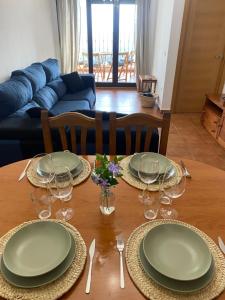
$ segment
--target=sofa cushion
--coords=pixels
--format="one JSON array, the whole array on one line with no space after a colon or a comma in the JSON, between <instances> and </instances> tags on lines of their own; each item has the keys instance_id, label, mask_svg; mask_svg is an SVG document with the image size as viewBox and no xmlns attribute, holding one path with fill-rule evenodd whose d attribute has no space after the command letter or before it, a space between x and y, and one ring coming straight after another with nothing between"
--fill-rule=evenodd
<instances>
[{"instance_id":1,"label":"sofa cushion","mask_svg":"<svg viewBox=\"0 0 225 300\"><path fill-rule=\"evenodd\" d=\"M93 92L92 88L88 88L79 92L71 94L66 94L60 99L64 101L79 100L87 100L89 103L89 108L92 109L95 103L96 99L95 94Z\"/></svg>"},{"instance_id":2,"label":"sofa cushion","mask_svg":"<svg viewBox=\"0 0 225 300\"><path fill-rule=\"evenodd\" d=\"M89 109L89 105L88 101L84 100L67 101L63 101L59 100L51 109L50 112L54 115L58 115L62 113L67 112L79 110L83 109L87 110Z\"/></svg>"},{"instance_id":3,"label":"sofa cushion","mask_svg":"<svg viewBox=\"0 0 225 300\"><path fill-rule=\"evenodd\" d=\"M51 81L46 85L50 87L51 87L56 93L60 99L61 98L66 94L66 86L61 78L58 78L58 79Z\"/></svg>"},{"instance_id":4,"label":"sofa cushion","mask_svg":"<svg viewBox=\"0 0 225 300\"><path fill-rule=\"evenodd\" d=\"M60 70L58 62L58 61L59 60L50 58L42 62L41 63L41 64L45 72L46 76L47 83L59 77L60 75Z\"/></svg>"},{"instance_id":5,"label":"sofa cushion","mask_svg":"<svg viewBox=\"0 0 225 300\"><path fill-rule=\"evenodd\" d=\"M79 72L71 72L73 73L66 74L61 76L62 79L66 85L70 93L75 93L84 89L85 87L84 83L82 79L78 73Z\"/></svg>"},{"instance_id":6,"label":"sofa cushion","mask_svg":"<svg viewBox=\"0 0 225 300\"><path fill-rule=\"evenodd\" d=\"M33 107L29 108L26 112L31 118L36 118L41 119L41 111L44 109L40 107L40 106L38 107ZM49 110L48 112L48 116L50 117L54 116Z\"/></svg>"},{"instance_id":7,"label":"sofa cushion","mask_svg":"<svg viewBox=\"0 0 225 300\"><path fill-rule=\"evenodd\" d=\"M30 102L29 102L25 105L9 116L10 118L14 117L12 118L18 118L25 117L23 116L28 114L26 113L30 110L40 108L40 107L36 102L32 101Z\"/></svg>"},{"instance_id":8,"label":"sofa cushion","mask_svg":"<svg viewBox=\"0 0 225 300\"><path fill-rule=\"evenodd\" d=\"M11 77L17 76L19 75L23 75L28 79L30 80L32 86L33 92L34 93L35 93L40 89L46 85L46 76L43 68L41 64L39 63L35 63L30 66L26 68L21 70L17 70L12 72Z\"/></svg>"},{"instance_id":9,"label":"sofa cushion","mask_svg":"<svg viewBox=\"0 0 225 300\"><path fill-rule=\"evenodd\" d=\"M48 110L51 109L54 104L58 101L58 97L54 90L47 86L45 86L45 87L36 92L36 93L33 98L33 102L34 101L40 105L40 107L45 108Z\"/></svg>"},{"instance_id":10,"label":"sofa cushion","mask_svg":"<svg viewBox=\"0 0 225 300\"><path fill-rule=\"evenodd\" d=\"M26 104L31 99L33 95L31 85L29 81L26 77L21 76L17 76L1 84L0 85L0 108L1 106L0 115L0 119L3 119L15 112Z\"/></svg>"}]
</instances>

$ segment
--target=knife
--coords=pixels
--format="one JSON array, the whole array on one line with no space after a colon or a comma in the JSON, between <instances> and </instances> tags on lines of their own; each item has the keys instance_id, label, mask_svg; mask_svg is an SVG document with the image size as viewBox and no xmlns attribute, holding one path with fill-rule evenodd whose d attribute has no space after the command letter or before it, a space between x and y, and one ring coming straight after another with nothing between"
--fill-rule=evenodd
<instances>
[{"instance_id":1,"label":"knife","mask_svg":"<svg viewBox=\"0 0 225 300\"><path fill-rule=\"evenodd\" d=\"M184 170L184 174L187 178L191 178L191 175L187 169L183 161L181 159L180 163L182 167Z\"/></svg>"},{"instance_id":2,"label":"knife","mask_svg":"<svg viewBox=\"0 0 225 300\"><path fill-rule=\"evenodd\" d=\"M218 236L218 240L219 246L222 252L225 254L225 245L223 241L220 236Z\"/></svg>"},{"instance_id":3,"label":"knife","mask_svg":"<svg viewBox=\"0 0 225 300\"><path fill-rule=\"evenodd\" d=\"M27 163L24 169L20 175L18 179L18 181L22 180L24 177L26 173L26 171L29 166L31 162L31 158Z\"/></svg>"},{"instance_id":4,"label":"knife","mask_svg":"<svg viewBox=\"0 0 225 300\"><path fill-rule=\"evenodd\" d=\"M89 251L90 262L88 275L87 280L85 293L88 293L86 294L90 293L91 278L92 266L93 258L95 251L95 239L93 239L90 246Z\"/></svg>"}]
</instances>

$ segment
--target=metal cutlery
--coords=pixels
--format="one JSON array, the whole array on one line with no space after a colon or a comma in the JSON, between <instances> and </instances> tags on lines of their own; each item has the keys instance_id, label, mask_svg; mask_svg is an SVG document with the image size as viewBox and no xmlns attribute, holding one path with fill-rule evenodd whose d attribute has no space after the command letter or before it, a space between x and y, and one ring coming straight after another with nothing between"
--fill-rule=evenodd
<instances>
[{"instance_id":1,"label":"metal cutlery","mask_svg":"<svg viewBox=\"0 0 225 300\"><path fill-rule=\"evenodd\" d=\"M191 178L191 174L190 173L186 167L183 161L181 159L180 163L183 169L184 169L184 173L185 177L190 178Z\"/></svg>"},{"instance_id":2,"label":"metal cutlery","mask_svg":"<svg viewBox=\"0 0 225 300\"><path fill-rule=\"evenodd\" d=\"M31 158L27 163L24 169L20 175L18 179L18 181L22 180L26 174L26 171L30 164L31 162Z\"/></svg>"},{"instance_id":3,"label":"metal cutlery","mask_svg":"<svg viewBox=\"0 0 225 300\"><path fill-rule=\"evenodd\" d=\"M120 287L123 288L124 288L125 284L124 283L124 278L123 263L123 254L124 246L124 242L122 238L118 236L117 239L117 248L120 254Z\"/></svg>"},{"instance_id":4,"label":"metal cutlery","mask_svg":"<svg viewBox=\"0 0 225 300\"><path fill-rule=\"evenodd\" d=\"M89 248L89 253L90 261L88 275L86 285L85 293L90 293L91 280L92 266L93 259L95 251L95 239L93 239Z\"/></svg>"},{"instance_id":5,"label":"metal cutlery","mask_svg":"<svg viewBox=\"0 0 225 300\"><path fill-rule=\"evenodd\" d=\"M221 237L219 235L218 237L218 243L221 250L225 255L225 245Z\"/></svg>"}]
</instances>

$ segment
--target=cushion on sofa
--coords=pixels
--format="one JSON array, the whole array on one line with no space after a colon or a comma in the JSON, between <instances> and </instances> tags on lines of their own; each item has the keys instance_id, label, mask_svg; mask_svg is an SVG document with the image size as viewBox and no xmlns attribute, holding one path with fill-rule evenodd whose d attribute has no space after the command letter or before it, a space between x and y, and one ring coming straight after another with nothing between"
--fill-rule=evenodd
<instances>
[{"instance_id":1,"label":"cushion on sofa","mask_svg":"<svg viewBox=\"0 0 225 300\"><path fill-rule=\"evenodd\" d=\"M60 99L64 101L79 100L87 100L89 103L89 108L92 109L95 103L96 99L96 97L94 93L93 92L92 88L88 88L86 89L76 93L70 94L66 94Z\"/></svg>"},{"instance_id":2,"label":"cushion on sofa","mask_svg":"<svg viewBox=\"0 0 225 300\"><path fill-rule=\"evenodd\" d=\"M93 91L94 94L96 94L96 88L95 79L95 75L93 74L80 74L81 79L82 78L84 85L84 89L91 87Z\"/></svg>"},{"instance_id":3,"label":"cushion on sofa","mask_svg":"<svg viewBox=\"0 0 225 300\"><path fill-rule=\"evenodd\" d=\"M25 116L29 110L40 108L40 107L36 102L32 101L30 102L29 102L15 112L8 117L13 118L20 118Z\"/></svg>"},{"instance_id":4,"label":"cushion on sofa","mask_svg":"<svg viewBox=\"0 0 225 300\"><path fill-rule=\"evenodd\" d=\"M84 100L67 101L63 101L59 100L51 109L50 112L54 115L58 115L62 113L67 112L79 110L83 109L87 110L89 109L89 105L88 101Z\"/></svg>"},{"instance_id":5,"label":"cushion on sofa","mask_svg":"<svg viewBox=\"0 0 225 300\"><path fill-rule=\"evenodd\" d=\"M50 87L57 93L55 94L57 94L59 98L61 98L65 95L66 91L67 91L66 86L61 78L58 78L58 79L51 81L46 85Z\"/></svg>"},{"instance_id":6,"label":"cushion on sofa","mask_svg":"<svg viewBox=\"0 0 225 300\"><path fill-rule=\"evenodd\" d=\"M68 89L70 93L75 93L84 89L85 87L84 83L81 77L78 73L79 72L71 72L73 73L66 74L61 76L61 77Z\"/></svg>"},{"instance_id":7,"label":"cushion on sofa","mask_svg":"<svg viewBox=\"0 0 225 300\"><path fill-rule=\"evenodd\" d=\"M60 70L58 61L59 60L50 58L42 62L41 63L41 64L45 72L46 76L47 83L59 77L60 75Z\"/></svg>"},{"instance_id":8,"label":"cushion on sofa","mask_svg":"<svg viewBox=\"0 0 225 300\"><path fill-rule=\"evenodd\" d=\"M40 106L38 107L33 107L29 108L26 112L31 118L34 118L41 119L41 111L44 109L40 107ZM54 116L49 110L48 112L48 116L50 117Z\"/></svg>"},{"instance_id":9,"label":"cushion on sofa","mask_svg":"<svg viewBox=\"0 0 225 300\"><path fill-rule=\"evenodd\" d=\"M58 97L54 90L47 86L45 86L45 87L36 92L36 93L33 97L33 101L34 101L40 105L40 107L45 108L48 110L51 109L54 104L58 101Z\"/></svg>"},{"instance_id":10,"label":"cushion on sofa","mask_svg":"<svg viewBox=\"0 0 225 300\"><path fill-rule=\"evenodd\" d=\"M22 75L24 75L31 83L33 91L33 93L35 93L40 89L46 85L46 76L43 68L41 64L39 63L35 63L30 66L24 69L20 70L13 71L11 75L11 78L15 76Z\"/></svg>"},{"instance_id":11,"label":"cushion on sofa","mask_svg":"<svg viewBox=\"0 0 225 300\"><path fill-rule=\"evenodd\" d=\"M15 112L26 104L31 99L33 95L31 85L28 79L22 76L17 76L1 84L0 85L0 108L1 106L0 115L0 119L3 119Z\"/></svg>"}]
</instances>

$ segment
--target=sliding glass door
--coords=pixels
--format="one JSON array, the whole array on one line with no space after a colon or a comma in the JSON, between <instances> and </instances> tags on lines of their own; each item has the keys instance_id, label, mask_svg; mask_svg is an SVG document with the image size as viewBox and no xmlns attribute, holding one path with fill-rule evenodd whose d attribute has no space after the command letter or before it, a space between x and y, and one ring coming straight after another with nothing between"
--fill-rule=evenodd
<instances>
[{"instance_id":1,"label":"sliding glass door","mask_svg":"<svg viewBox=\"0 0 225 300\"><path fill-rule=\"evenodd\" d=\"M100 85L104 85L108 86L112 85L116 86L120 85L125 86L134 85L136 80L135 79L135 35L136 13L136 7L133 0L86 0L86 7L83 5L82 17L86 14L87 26L87 32L86 37L83 29L81 32L81 43L82 55L80 55L80 71L95 73L96 81ZM85 28L84 19L81 27ZM81 69L84 64L86 68ZM84 13L84 6L86 11Z\"/></svg>"}]
</instances>

